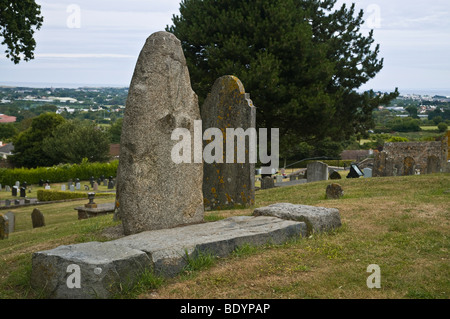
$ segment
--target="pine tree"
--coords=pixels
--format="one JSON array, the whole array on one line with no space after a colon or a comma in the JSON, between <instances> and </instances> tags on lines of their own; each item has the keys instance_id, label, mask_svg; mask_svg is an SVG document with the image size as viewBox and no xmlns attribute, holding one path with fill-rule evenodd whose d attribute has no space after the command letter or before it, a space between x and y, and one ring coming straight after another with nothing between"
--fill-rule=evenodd
<instances>
[{"instance_id":1,"label":"pine tree","mask_svg":"<svg viewBox=\"0 0 450 319\"><path fill-rule=\"evenodd\" d=\"M363 22L363 12L356 13L354 5L349 8L345 5L334 10L336 0L256 0L244 1L222 0L182 0L180 7L180 16L173 16L173 25L165 29L175 34L181 41L188 65L194 90L199 96L200 104L205 99L212 85L217 78L224 75L235 75L242 81L257 108L257 127L280 128L281 144L285 153L294 153L307 144L312 145L328 140L338 142L348 138L353 134L366 131L372 123L372 111L381 103L387 102L398 95L397 90L391 94L378 95L371 91L358 94L357 90L383 68L383 59L379 59L379 45L374 46L373 30L365 37L360 31Z\"/></svg>"}]
</instances>

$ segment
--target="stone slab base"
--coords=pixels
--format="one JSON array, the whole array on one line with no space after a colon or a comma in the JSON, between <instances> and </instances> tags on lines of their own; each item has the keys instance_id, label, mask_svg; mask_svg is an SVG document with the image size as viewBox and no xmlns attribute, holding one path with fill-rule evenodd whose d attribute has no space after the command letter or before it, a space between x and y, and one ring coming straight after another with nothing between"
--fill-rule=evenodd
<instances>
[{"instance_id":1,"label":"stone slab base","mask_svg":"<svg viewBox=\"0 0 450 319\"><path fill-rule=\"evenodd\" d=\"M259 217L241 216L226 219L220 221L167 229L144 232L104 243L94 242L65 246L61 246L52 250L33 253L31 281L33 287L41 290L51 298L59 298L70 299L110 298L118 288L133 284L146 269L152 270L157 274L170 277L179 273L187 263L188 258L194 258L201 253L223 257L228 255L238 247L247 244L258 246L269 243L282 244L292 237L307 236L307 225L303 222L295 221L263 216Z\"/></svg>"}]
</instances>

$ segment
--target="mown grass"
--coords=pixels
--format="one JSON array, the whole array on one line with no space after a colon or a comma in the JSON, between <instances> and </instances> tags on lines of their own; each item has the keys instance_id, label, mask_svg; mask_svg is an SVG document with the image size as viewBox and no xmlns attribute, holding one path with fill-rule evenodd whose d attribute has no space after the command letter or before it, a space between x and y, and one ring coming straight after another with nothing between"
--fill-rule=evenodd
<instances>
[{"instance_id":1,"label":"mown grass","mask_svg":"<svg viewBox=\"0 0 450 319\"><path fill-rule=\"evenodd\" d=\"M362 179L346 179L335 181L343 186L345 194L340 200L326 200L324 194L328 181L257 191L256 196L256 205L247 209L207 212L205 219L210 222L237 215L251 215L254 208L280 202L339 208L343 226L329 234L314 234L308 238L295 238L282 245L266 245L262 247L247 245L240 247L228 258L219 258L205 254L188 260L188 265L178 277L168 279L156 276L151 272L146 272L134 287L121 291L115 298L330 298L389 298L448 299L450 295L450 265L449 258L450 240L450 174ZM110 215L87 220L78 221L74 207L79 206L78 201L39 206L46 217L47 227L31 229L31 208L16 209L18 227L9 239L0 241L0 298L38 298L43 296L30 288L31 254L37 251L54 248L60 245L107 239L102 236L102 230L117 225ZM367 266L377 264L381 269L381 289L369 289L366 284ZM109 200L98 198L99 203Z\"/></svg>"}]
</instances>

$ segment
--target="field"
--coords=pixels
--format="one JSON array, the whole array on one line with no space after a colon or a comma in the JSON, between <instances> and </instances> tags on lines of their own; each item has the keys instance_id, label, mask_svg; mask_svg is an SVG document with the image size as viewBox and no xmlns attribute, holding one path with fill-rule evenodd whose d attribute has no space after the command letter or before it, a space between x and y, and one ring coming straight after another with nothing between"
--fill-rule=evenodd
<instances>
[{"instance_id":1,"label":"field","mask_svg":"<svg viewBox=\"0 0 450 319\"><path fill-rule=\"evenodd\" d=\"M339 200L325 200L325 188L330 182L320 182L289 187L257 191L256 206L264 206L278 202L339 208L344 226L330 234L314 234L308 238L299 238L280 246L242 247L226 258L203 256L191 262L184 272L175 278L165 279L146 274L133 289L121 292L116 298L184 298L188 299L205 298L260 298L279 299L283 298L327 299L332 298L357 299L389 298L450 299L450 265L449 258L450 240L450 174L362 179L351 180L345 179L338 182L344 187L345 195ZM54 248L60 245L97 240L102 241L108 240L103 230L120 224L112 221L112 215L78 221L75 208L86 201L39 205L46 218L47 227L31 229L31 207L14 209L17 215L17 230L6 240L0 241L0 298L45 298L29 286L32 252ZM224 211L207 212L204 219L208 222L236 215L250 215L253 209L237 209ZM373 264L379 265L381 272L381 289L368 289L366 281L370 274L366 269ZM98 203L113 201L113 197L98 199Z\"/></svg>"}]
</instances>

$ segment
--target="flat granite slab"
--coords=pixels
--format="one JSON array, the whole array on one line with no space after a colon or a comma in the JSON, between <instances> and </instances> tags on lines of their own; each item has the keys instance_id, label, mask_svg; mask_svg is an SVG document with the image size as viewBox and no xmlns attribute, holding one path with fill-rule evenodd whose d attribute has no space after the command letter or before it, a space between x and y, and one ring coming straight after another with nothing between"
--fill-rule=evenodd
<instances>
[{"instance_id":1,"label":"flat granite slab","mask_svg":"<svg viewBox=\"0 0 450 319\"><path fill-rule=\"evenodd\" d=\"M207 253L222 257L229 255L236 248L246 244L258 246L269 243L280 244L286 242L289 238L307 235L307 225L303 222L285 220L274 217L266 217L238 216L219 221L161 230L148 231L104 243L94 242L59 247L52 250L33 253L31 283L34 288L41 289L51 298L108 298L112 296L116 287L129 285L133 283L145 269L152 269L157 274L170 277L179 273L187 263L187 258L194 258L201 253ZM79 277L79 287L75 287L77 271L73 269L78 269Z\"/></svg>"}]
</instances>

